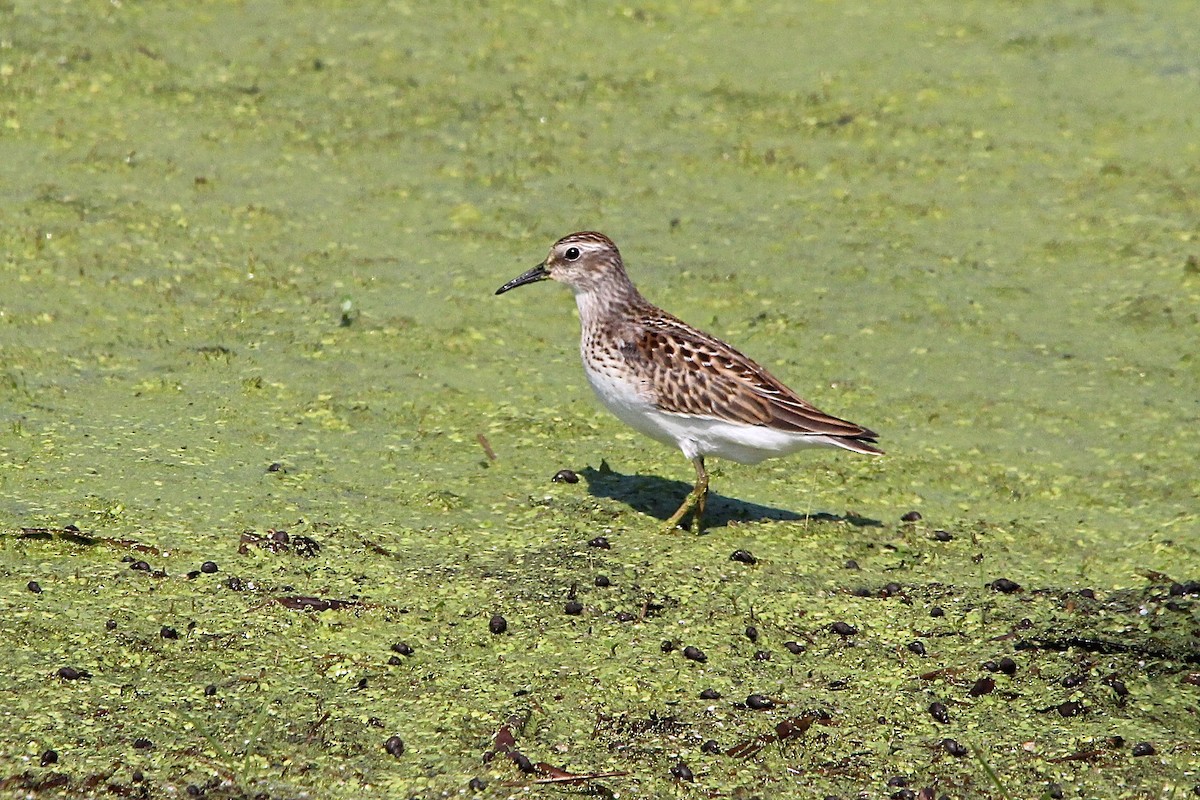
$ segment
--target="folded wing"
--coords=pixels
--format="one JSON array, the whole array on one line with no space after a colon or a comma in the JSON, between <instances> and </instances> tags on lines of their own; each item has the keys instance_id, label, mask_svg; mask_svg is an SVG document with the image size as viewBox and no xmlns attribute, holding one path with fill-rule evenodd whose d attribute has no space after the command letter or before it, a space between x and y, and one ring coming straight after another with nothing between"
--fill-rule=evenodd
<instances>
[{"instance_id":1,"label":"folded wing","mask_svg":"<svg viewBox=\"0 0 1200 800\"><path fill-rule=\"evenodd\" d=\"M656 390L658 407L663 411L715 418L748 425L761 425L801 435L826 436L844 440L843 446L865 453L882 453L871 444L878 436L867 428L825 413L801 398L755 362L722 342L693 329L673 317L664 315L642 320L632 348L626 353L638 360L640 369L650 379Z\"/></svg>"}]
</instances>

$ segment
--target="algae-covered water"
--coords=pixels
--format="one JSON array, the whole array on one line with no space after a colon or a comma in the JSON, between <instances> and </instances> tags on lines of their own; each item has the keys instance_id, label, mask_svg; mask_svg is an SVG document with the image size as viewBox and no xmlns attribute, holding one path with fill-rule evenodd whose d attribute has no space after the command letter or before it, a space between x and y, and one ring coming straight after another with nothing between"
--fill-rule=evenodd
<instances>
[{"instance_id":1,"label":"algae-covered water","mask_svg":"<svg viewBox=\"0 0 1200 800\"><path fill-rule=\"evenodd\" d=\"M792 797L1184 797L1200 786L1200 361L1200 8L1191 2L456 4L4 2L0 12L0 787L15 796L402 797L550 795ZM645 296L741 348L818 406L879 431L885 459L818 453L751 466L714 462L710 526L704 536L661 531L693 476L684 457L626 430L588 395L570 292L547 283L495 298L494 288L539 261L555 238L581 228L612 235ZM553 768L596 777L552 785ZM565 467L581 482L550 482Z\"/></svg>"}]
</instances>

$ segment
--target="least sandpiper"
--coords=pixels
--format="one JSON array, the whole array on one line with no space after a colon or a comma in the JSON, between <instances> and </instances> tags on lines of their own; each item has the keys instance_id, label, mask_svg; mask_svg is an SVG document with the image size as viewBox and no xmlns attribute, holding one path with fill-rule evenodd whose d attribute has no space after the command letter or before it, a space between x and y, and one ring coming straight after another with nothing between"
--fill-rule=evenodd
<instances>
[{"instance_id":1,"label":"least sandpiper","mask_svg":"<svg viewBox=\"0 0 1200 800\"><path fill-rule=\"evenodd\" d=\"M708 490L704 456L716 456L747 464L813 447L831 447L880 456L873 430L824 413L798 396L757 363L725 343L690 326L644 299L630 280L616 245L600 232L576 232L556 242L543 262L497 289L496 294L548 278L564 283L574 291L582 327L581 352L586 377L603 405L632 428L660 442L677 446L693 463L697 476L695 486L666 524L672 530L692 510L694 530L700 531Z\"/></svg>"}]
</instances>

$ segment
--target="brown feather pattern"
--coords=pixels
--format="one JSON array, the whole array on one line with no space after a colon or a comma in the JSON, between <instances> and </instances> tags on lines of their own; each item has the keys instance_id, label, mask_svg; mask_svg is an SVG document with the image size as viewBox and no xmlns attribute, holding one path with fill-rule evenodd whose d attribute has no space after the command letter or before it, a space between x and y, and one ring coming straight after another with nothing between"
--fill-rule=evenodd
<instances>
[{"instance_id":1,"label":"brown feather pattern","mask_svg":"<svg viewBox=\"0 0 1200 800\"><path fill-rule=\"evenodd\" d=\"M617 382L626 381L663 412L702 417L753 426L763 426L800 436L829 437L827 443L868 454L882 453L872 444L878 437L872 430L826 413L801 398L760 365L727 344L696 329L645 300L630 281L616 245L606 235L593 231L583 231L564 237L554 244L544 264L550 278L569 284L575 290L582 326L582 357L593 371Z\"/></svg>"},{"instance_id":2,"label":"brown feather pattern","mask_svg":"<svg viewBox=\"0 0 1200 800\"><path fill-rule=\"evenodd\" d=\"M625 349L626 360L647 378L657 394L656 404L662 411L711 417L749 425L763 425L794 433L826 435L871 441L877 438L874 432L856 424L824 413L798 396L760 365L723 342L697 330L664 311L647 304L648 309L639 309L627 333L634 334L632 347Z\"/></svg>"},{"instance_id":3,"label":"brown feather pattern","mask_svg":"<svg viewBox=\"0 0 1200 800\"><path fill-rule=\"evenodd\" d=\"M675 444L692 462L697 474L695 487L666 522L671 529L692 513L694 527L700 530L710 483L703 459L710 454L750 464L808 447L833 446L865 454L880 454L874 431L822 412L795 394L757 363L721 341L695 329L645 300L628 278L617 246L605 235L586 230L557 240L542 263L502 285L496 294L548 278L568 285L574 293L582 327L581 352L588 380L601 402L626 424L658 441Z\"/></svg>"}]
</instances>

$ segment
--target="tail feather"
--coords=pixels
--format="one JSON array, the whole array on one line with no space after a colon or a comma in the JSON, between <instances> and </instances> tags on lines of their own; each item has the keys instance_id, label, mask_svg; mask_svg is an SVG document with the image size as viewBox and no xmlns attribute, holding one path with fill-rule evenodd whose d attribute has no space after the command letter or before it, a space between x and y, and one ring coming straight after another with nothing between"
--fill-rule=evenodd
<instances>
[{"instance_id":1,"label":"tail feather","mask_svg":"<svg viewBox=\"0 0 1200 800\"><path fill-rule=\"evenodd\" d=\"M866 455L884 455L884 451L873 445L878 440L873 434L869 436L850 437L842 436L829 436L829 435L813 437L814 440L833 446Z\"/></svg>"}]
</instances>

